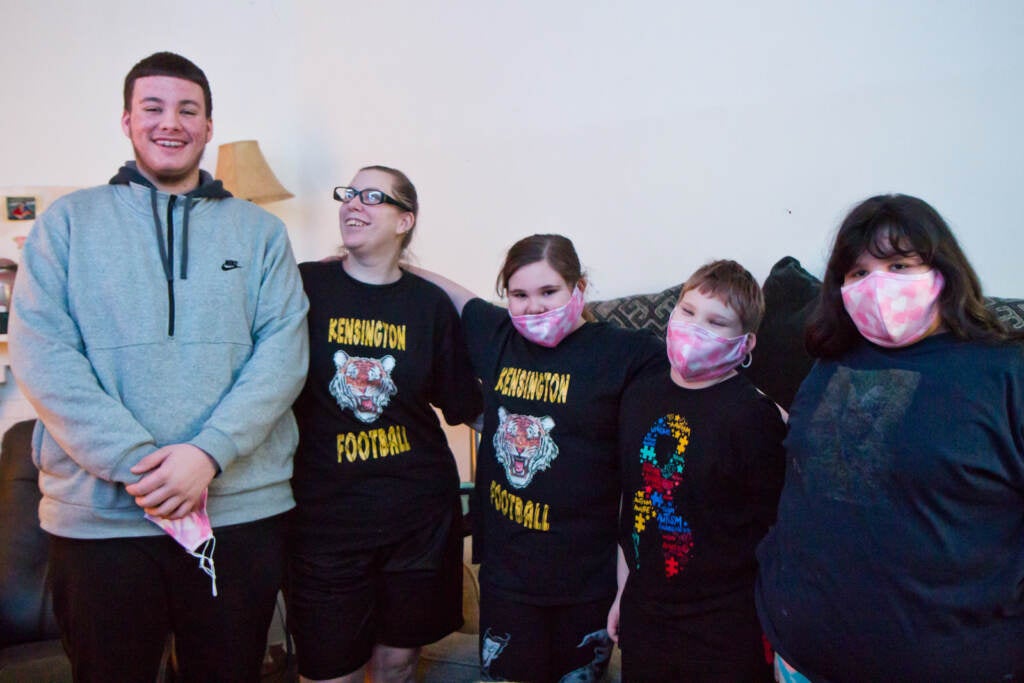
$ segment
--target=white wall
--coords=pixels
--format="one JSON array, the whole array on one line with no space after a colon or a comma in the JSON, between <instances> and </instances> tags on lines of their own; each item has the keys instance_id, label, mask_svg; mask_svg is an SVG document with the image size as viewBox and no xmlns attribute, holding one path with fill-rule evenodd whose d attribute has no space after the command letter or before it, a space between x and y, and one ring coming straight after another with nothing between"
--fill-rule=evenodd
<instances>
[{"instance_id":1,"label":"white wall","mask_svg":"<svg viewBox=\"0 0 1024 683\"><path fill-rule=\"evenodd\" d=\"M2 71L0 185L87 185L104 182L131 151L119 128L122 76L136 60L158 49L177 50L202 66L213 84L215 132L205 166L214 168L217 143L255 137L293 199L268 206L288 223L299 259L319 258L339 242L330 187L347 182L360 165L380 162L405 169L419 188L423 210L413 249L422 263L489 294L504 249L517 238L535 231L562 231L574 239L601 298L668 287L711 257L736 257L762 278L776 260L790 253L819 275L832 230L853 203L871 194L899 190L926 198L951 222L991 295L1024 296L1020 272L1024 240L1013 202L1022 184L1024 101L1024 4L1013 0L957 1L736 2L556 0L489 1L181 0L177 3L44 0L0 0Z\"/></svg>"}]
</instances>

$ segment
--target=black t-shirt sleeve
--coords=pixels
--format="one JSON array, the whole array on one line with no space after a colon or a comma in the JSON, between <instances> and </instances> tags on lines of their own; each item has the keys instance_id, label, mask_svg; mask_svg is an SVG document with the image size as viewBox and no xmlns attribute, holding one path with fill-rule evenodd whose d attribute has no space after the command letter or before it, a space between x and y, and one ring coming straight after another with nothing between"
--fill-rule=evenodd
<instances>
[{"instance_id":1,"label":"black t-shirt sleeve","mask_svg":"<svg viewBox=\"0 0 1024 683\"><path fill-rule=\"evenodd\" d=\"M632 355L633 359L630 378L652 372L668 372L668 362L664 340L658 337L649 330L636 330L630 332L631 337L630 344L636 348Z\"/></svg>"},{"instance_id":2,"label":"black t-shirt sleeve","mask_svg":"<svg viewBox=\"0 0 1024 683\"><path fill-rule=\"evenodd\" d=\"M455 425L472 421L480 415L483 409L482 391L470 360L462 323L451 302L443 299L439 304L438 315L441 319L435 330L435 353L433 357L433 379L429 401L441 410L448 424Z\"/></svg>"},{"instance_id":3,"label":"black t-shirt sleeve","mask_svg":"<svg viewBox=\"0 0 1024 683\"><path fill-rule=\"evenodd\" d=\"M757 395L737 405L740 411L730 433L731 449L734 455L736 468L734 474L739 480L740 488L747 491L748 503L755 519L766 528L774 522L779 498L783 484L785 468L785 454L783 446L786 428L778 407L773 401L751 387L751 391Z\"/></svg>"},{"instance_id":4,"label":"black t-shirt sleeve","mask_svg":"<svg viewBox=\"0 0 1024 683\"><path fill-rule=\"evenodd\" d=\"M463 307L462 320L463 328L471 361L478 376L485 380L496 365L501 346L500 342L503 324L509 320L508 310L479 298L473 298Z\"/></svg>"}]
</instances>

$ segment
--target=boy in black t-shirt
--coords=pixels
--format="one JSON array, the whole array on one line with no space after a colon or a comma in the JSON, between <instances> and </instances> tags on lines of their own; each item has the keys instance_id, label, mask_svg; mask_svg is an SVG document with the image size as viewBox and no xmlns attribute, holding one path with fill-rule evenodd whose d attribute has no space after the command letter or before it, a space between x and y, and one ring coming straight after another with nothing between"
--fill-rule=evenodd
<instances>
[{"instance_id":1,"label":"boy in black t-shirt","mask_svg":"<svg viewBox=\"0 0 1024 683\"><path fill-rule=\"evenodd\" d=\"M756 330L764 311L763 294L750 273L734 261L717 261L701 267L686 282L665 334L671 372L645 373L628 386L622 399L619 422L623 491L619 539L619 591L608 617L608 632L622 648L623 681L734 682L772 680L753 600L756 571L755 548L774 519L784 471L783 438L786 429L779 408L735 369L754 350Z\"/></svg>"}]
</instances>

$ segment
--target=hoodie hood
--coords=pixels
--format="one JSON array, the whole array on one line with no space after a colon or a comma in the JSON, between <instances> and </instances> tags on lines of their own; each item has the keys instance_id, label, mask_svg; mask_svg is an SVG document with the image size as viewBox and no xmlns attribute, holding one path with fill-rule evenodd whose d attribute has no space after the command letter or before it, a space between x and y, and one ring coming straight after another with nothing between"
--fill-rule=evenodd
<instances>
[{"instance_id":1,"label":"hoodie hood","mask_svg":"<svg viewBox=\"0 0 1024 683\"><path fill-rule=\"evenodd\" d=\"M214 179L206 170L200 170L200 177L199 186L182 196L189 197L219 199L233 197L231 193L225 189L221 181ZM127 161L108 182L113 185L126 185L133 182L153 189L157 189L150 180L145 177L138 169L135 161Z\"/></svg>"}]
</instances>

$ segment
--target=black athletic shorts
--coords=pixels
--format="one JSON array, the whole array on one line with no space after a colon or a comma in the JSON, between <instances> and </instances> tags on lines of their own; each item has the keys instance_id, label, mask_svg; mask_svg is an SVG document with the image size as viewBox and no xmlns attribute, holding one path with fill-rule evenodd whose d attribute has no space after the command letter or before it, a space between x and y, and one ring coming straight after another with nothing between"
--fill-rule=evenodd
<instances>
[{"instance_id":1,"label":"black athletic shorts","mask_svg":"<svg viewBox=\"0 0 1024 683\"><path fill-rule=\"evenodd\" d=\"M610 659L613 646L606 629L607 616L613 597L596 601L569 605L532 605L501 598L482 585L480 625L481 674L484 680L506 680L545 683L563 680L602 680Z\"/></svg>"},{"instance_id":2,"label":"black athletic shorts","mask_svg":"<svg viewBox=\"0 0 1024 683\"><path fill-rule=\"evenodd\" d=\"M439 640L462 625L462 548L461 517L453 512L407 534L393 543L371 549L334 551L328 548L292 549L288 571L287 620L296 644L299 674L312 680L340 677L357 670L368 662L376 644L400 648L416 648Z\"/></svg>"}]
</instances>

